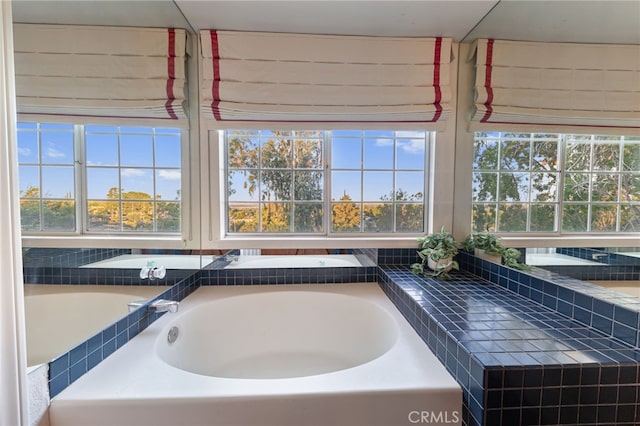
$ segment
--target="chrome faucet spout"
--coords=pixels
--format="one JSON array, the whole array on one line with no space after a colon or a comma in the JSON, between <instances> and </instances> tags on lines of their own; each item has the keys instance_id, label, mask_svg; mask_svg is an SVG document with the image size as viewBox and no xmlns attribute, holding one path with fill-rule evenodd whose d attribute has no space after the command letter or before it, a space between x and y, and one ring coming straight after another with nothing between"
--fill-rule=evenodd
<instances>
[{"instance_id":1,"label":"chrome faucet spout","mask_svg":"<svg viewBox=\"0 0 640 426\"><path fill-rule=\"evenodd\" d=\"M160 299L153 302L149 305L149 310L153 312L169 312L174 313L178 311L179 306L179 302L170 300Z\"/></svg>"}]
</instances>

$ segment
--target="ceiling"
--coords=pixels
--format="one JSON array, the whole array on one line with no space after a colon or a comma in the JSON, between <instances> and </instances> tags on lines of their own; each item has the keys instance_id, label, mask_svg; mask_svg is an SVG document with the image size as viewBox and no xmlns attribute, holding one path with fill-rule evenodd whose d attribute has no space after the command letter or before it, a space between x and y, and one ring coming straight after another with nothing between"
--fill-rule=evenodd
<instances>
[{"instance_id":1,"label":"ceiling","mask_svg":"<svg viewBox=\"0 0 640 426\"><path fill-rule=\"evenodd\" d=\"M369 0L347 1L321 1L303 0L291 1L135 0L79 0L57 1L13 0L14 22L190 28L195 31L202 29L217 29L309 33L402 36L448 36L458 42L472 40L478 37L540 41L640 44L640 0L586 0L582 1L542 0L517 1L513 0L477 0L381 1Z\"/></svg>"}]
</instances>

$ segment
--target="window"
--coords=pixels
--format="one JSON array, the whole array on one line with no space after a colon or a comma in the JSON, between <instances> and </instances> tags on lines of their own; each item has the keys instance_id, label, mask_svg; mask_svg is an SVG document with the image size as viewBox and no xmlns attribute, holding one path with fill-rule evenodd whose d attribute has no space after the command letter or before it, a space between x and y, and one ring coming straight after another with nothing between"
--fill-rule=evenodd
<instances>
[{"instance_id":1,"label":"window","mask_svg":"<svg viewBox=\"0 0 640 426\"><path fill-rule=\"evenodd\" d=\"M428 135L425 131L362 131L358 130L324 131L307 131L235 130L225 132L226 162L227 232L231 234L289 233L308 234L401 233L419 233L424 232L426 175L425 171Z\"/></svg>"},{"instance_id":2,"label":"window","mask_svg":"<svg viewBox=\"0 0 640 426\"><path fill-rule=\"evenodd\" d=\"M591 232L636 232L640 230L640 138L617 136L480 132L475 134L473 172L472 229L476 232L484 231L507 232L559 232L568 233Z\"/></svg>"},{"instance_id":3,"label":"window","mask_svg":"<svg viewBox=\"0 0 640 426\"><path fill-rule=\"evenodd\" d=\"M177 129L34 123L18 123L19 178L22 227L23 232L62 232L85 233L118 232L149 232L172 233L180 232L181 204L181 131Z\"/></svg>"}]
</instances>

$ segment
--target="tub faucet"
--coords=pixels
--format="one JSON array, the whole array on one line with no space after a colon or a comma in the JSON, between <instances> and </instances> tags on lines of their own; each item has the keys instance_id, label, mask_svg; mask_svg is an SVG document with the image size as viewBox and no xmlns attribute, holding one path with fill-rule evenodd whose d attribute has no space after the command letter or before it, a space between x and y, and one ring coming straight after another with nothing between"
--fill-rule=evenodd
<instances>
[{"instance_id":1,"label":"tub faucet","mask_svg":"<svg viewBox=\"0 0 640 426\"><path fill-rule=\"evenodd\" d=\"M149 305L149 311L159 313L164 312L169 312L174 313L178 311L179 306L179 302L170 300L160 299L153 302Z\"/></svg>"},{"instance_id":2,"label":"tub faucet","mask_svg":"<svg viewBox=\"0 0 640 426\"><path fill-rule=\"evenodd\" d=\"M598 261L603 258L607 257L607 254L605 253L593 253L592 255L592 259Z\"/></svg>"},{"instance_id":3,"label":"tub faucet","mask_svg":"<svg viewBox=\"0 0 640 426\"><path fill-rule=\"evenodd\" d=\"M166 268L163 266L154 266L153 262L149 262L146 266L142 268L139 275L141 279L150 279L148 280L163 279L166 275Z\"/></svg>"}]
</instances>

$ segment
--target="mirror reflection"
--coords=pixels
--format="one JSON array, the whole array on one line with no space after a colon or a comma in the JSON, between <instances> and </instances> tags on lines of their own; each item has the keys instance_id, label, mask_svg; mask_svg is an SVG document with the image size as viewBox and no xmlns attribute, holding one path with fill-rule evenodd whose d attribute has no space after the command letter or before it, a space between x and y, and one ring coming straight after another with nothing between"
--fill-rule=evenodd
<instances>
[{"instance_id":1,"label":"mirror reflection","mask_svg":"<svg viewBox=\"0 0 640 426\"><path fill-rule=\"evenodd\" d=\"M536 266L549 271L581 280L614 291L622 293L629 296L640 297L640 248L626 247L607 247L603 248L526 248L526 264Z\"/></svg>"}]
</instances>

